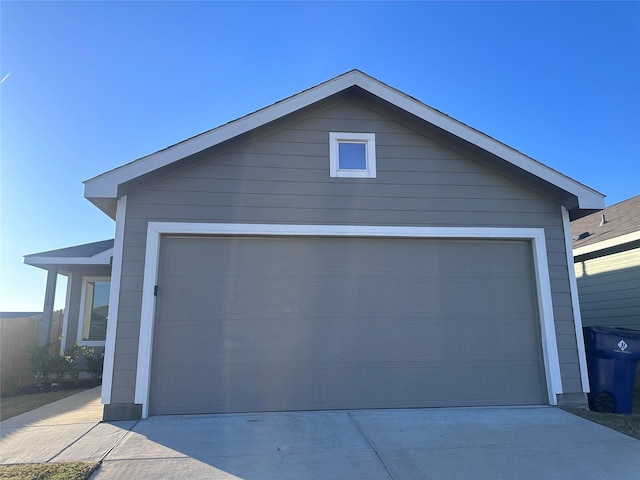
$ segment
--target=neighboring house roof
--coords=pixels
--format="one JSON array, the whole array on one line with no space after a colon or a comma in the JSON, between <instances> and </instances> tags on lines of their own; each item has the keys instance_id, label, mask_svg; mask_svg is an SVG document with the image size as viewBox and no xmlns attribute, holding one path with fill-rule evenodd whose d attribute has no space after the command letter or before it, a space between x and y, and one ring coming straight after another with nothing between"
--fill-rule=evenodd
<instances>
[{"instance_id":1,"label":"neighboring house roof","mask_svg":"<svg viewBox=\"0 0 640 480\"><path fill-rule=\"evenodd\" d=\"M601 211L586 216L571 222L571 233L573 241L573 250L574 256L582 255L607 248L616 247L634 241L640 240L640 195L634 197L608 207Z\"/></svg>"},{"instance_id":2,"label":"neighboring house roof","mask_svg":"<svg viewBox=\"0 0 640 480\"><path fill-rule=\"evenodd\" d=\"M0 318L9 319L29 318L32 317L37 316L42 314L42 312L0 312Z\"/></svg>"},{"instance_id":3,"label":"neighboring house roof","mask_svg":"<svg viewBox=\"0 0 640 480\"><path fill-rule=\"evenodd\" d=\"M63 265L109 265L113 254L114 239L110 239L102 241L32 254L24 256L24 263L45 269L52 266Z\"/></svg>"},{"instance_id":4,"label":"neighboring house roof","mask_svg":"<svg viewBox=\"0 0 640 480\"><path fill-rule=\"evenodd\" d=\"M522 173L527 173L567 193L573 200L567 202L571 209L598 210L604 208L604 195L484 134L369 76L358 70L353 70L250 114L147 156L85 181L85 197L114 219L117 200L121 195L120 187L124 184L185 158L198 153L293 113L332 96L353 88L358 88L401 109L455 137L504 161Z\"/></svg>"}]
</instances>

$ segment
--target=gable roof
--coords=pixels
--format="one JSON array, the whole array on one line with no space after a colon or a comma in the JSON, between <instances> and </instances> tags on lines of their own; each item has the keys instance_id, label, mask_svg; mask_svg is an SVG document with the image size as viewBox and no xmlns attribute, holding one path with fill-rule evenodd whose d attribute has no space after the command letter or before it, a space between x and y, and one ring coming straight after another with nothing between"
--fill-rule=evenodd
<instances>
[{"instance_id":1,"label":"gable roof","mask_svg":"<svg viewBox=\"0 0 640 480\"><path fill-rule=\"evenodd\" d=\"M601 211L586 216L571 222L571 233L573 240L574 257L606 248L617 246L634 241L640 240L640 195L639 195L608 207Z\"/></svg>"},{"instance_id":2,"label":"gable roof","mask_svg":"<svg viewBox=\"0 0 640 480\"><path fill-rule=\"evenodd\" d=\"M46 268L50 266L71 265L110 265L113 252L114 239L101 241L43 252L26 255L24 257L24 263L30 265L42 268Z\"/></svg>"},{"instance_id":3,"label":"gable roof","mask_svg":"<svg viewBox=\"0 0 640 480\"><path fill-rule=\"evenodd\" d=\"M488 136L397 90L358 70L352 70L309 89L218 127L85 181L85 197L114 219L120 185L207 149L295 112L338 93L357 87L457 137L498 157L512 165L566 192L575 198L578 209L597 210L604 208L604 195Z\"/></svg>"}]
</instances>

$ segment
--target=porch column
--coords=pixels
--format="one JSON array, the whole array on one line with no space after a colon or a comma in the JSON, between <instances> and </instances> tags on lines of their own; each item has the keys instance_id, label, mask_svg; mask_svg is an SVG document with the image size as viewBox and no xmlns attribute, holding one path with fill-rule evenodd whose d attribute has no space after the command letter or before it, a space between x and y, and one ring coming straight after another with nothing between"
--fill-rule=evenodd
<instances>
[{"instance_id":1,"label":"porch column","mask_svg":"<svg viewBox=\"0 0 640 480\"><path fill-rule=\"evenodd\" d=\"M57 267L51 267L46 270L48 271L43 312L41 323L40 342L40 346L46 345L49 341L51 333L53 317L53 313L58 269Z\"/></svg>"}]
</instances>

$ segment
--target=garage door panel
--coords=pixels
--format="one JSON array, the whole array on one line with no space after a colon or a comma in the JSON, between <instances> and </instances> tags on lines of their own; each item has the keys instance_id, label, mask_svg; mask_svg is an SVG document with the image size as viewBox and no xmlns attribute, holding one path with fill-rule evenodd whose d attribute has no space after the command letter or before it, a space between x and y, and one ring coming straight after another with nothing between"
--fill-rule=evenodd
<instances>
[{"instance_id":1,"label":"garage door panel","mask_svg":"<svg viewBox=\"0 0 640 480\"><path fill-rule=\"evenodd\" d=\"M409 279L402 282L403 294L403 308L405 313L412 314L439 314L441 311L441 288L439 283L434 279L430 281L422 281Z\"/></svg>"},{"instance_id":2,"label":"garage door panel","mask_svg":"<svg viewBox=\"0 0 640 480\"><path fill-rule=\"evenodd\" d=\"M359 281L360 304L359 310L366 313L379 315L380 314L387 314L402 311L402 285L397 282L397 277L391 277L387 278L382 278L376 281Z\"/></svg>"},{"instance_id":3,"label":"garage door panel","mask_svg":"<svg viewBox=\"0 0 640 480\"><path fill-rule=\"evenodd\" d=\"M353 404L358 401L362 391L362 378L360 366L349 364L334 364L318 368L314 368L312 385L313 401L314 408L321 409L337 409L344 408L344 405Z\"/></svg>"},{"instance_id":4,"label":"garage door panel","mask_svg":"<svg viewBox=\"0 0 640 480\"><path fill-rule=\"evenodd\" d=\"M328 323L316 323L313 325L312 338L309 351L313 361L347 361L351 360L358 354L361 330L358 325L351 322L334 322Z\"/></svg>"},{"instance_id":5,"label":"garage door panel","mask_svg":"<svg viewBox=\"0 0 640 480\"><path fill-rule=\"evenodd\" d=\"M448 299L450 302L450 311L456 315L463 315L468 314L472 315L483 314L492 310L491 299L491 287L485 282L473 282L455 279L448 282Z\"/></svg>"},{"instance_id":6,"label":"garage door panel","mask_svg":"<svg viewBox=\"0 0 640 480\"><path fill-rule=\"evenodd\" d=\"M266 290L266 305L263 311L276 312L282 312L283 314L302 313L304 299L303 297L305 289L303 289L299 282L293 281L286 281L272 280L262 287Z\"/></svg>"},{"instance_id":7,"label":"garage door panel","mask_svg":"<svg viewBox=\"0 0 640 480\"><path fill-rule=\"evenodd\" d=\"M356 285L340 279L331 278L326 280L317 280L309 282L309 288L305 296L305 311L312 315L316 312L321 312L326 315L357 313L357 305L353 301Z\"/></svg>"},{"instance_id":8,"label":"garage door panel","mask_svg":"<svg viewBox=\"0 0 640 480\"><path fill-rule=\"evenodd\" d=\"M502 313L510 315L524 314L526 315L535 309L533 292L531 290L531 284L529 279L517 278L511 278L507 281L494 281L490 287L489 298L493 306L494 311L499 314Z\"/></svg>"},{"instance_id":9,"label":"garage door panel","mask_svg":"<svg viewBox=\"0 0 640 480\"><path fill-rule=\"evenodd\" d=\"M160 292L157 301L151 379L150 413L206 413L325 409L528 404L546 402L530 247L527 242L405 239L162 237L159 268ZM506 260L499 255L503 249L509 252Z\"/></svg>"}]
</instances>

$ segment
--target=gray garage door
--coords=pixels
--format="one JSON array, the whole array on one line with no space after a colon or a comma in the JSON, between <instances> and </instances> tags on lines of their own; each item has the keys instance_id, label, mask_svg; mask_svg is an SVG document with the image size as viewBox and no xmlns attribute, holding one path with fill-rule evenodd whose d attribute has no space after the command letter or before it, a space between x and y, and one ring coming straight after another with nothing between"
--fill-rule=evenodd
<instances>
[{"instance_id":1,"label":"gray garage door","mask_svg":"<svg viewBox=\"0 0 640 480\"><path fill-rule=\"evenodd\" d=\"M152 365L150 408L152 414L493 405L546 404L530 245L525 241L272 237L167 237L161 239L159 278Z\"/></svg>"}]
</instances>

